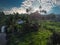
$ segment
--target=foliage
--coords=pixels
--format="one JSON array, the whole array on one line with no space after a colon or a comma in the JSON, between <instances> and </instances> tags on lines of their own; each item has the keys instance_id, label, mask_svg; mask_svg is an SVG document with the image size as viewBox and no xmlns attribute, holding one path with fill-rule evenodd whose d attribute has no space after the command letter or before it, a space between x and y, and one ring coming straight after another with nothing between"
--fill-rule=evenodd
<instances>
[{"instance_id":1,"label":"foliage","mask_svg":"<svg viewBox=\"0 0 60 45\"><path fill-rule=\"evenodd\" d=\"M11 14L7 16L7 15L4 16L4 18L2 17L3 20L1 20L0 25L1 26L1 23L3 26L4 24L7 25L7 40L8 40L7 45L9 44L9 45L48 45L51 44L51 45L54 45L52 43L53 40L50 38L55 36L55 34L59 35L59 36L56 36L59 37L60 35L59 35L60 33L59 33L60 32L60 22L53 22L53 21L49 21L49 20L42 20L42 21L38 21L37 23L36 21L32 21L32 22L29 20L29 17L28 14L19 14L17 13L16 14L14 13L14 14ZM17 23L18 20L23 20L24 22L23 24L19 24ZM53 14L53 17L55 18ZM28 12L28 10L27 11ZM2 22L4 22L2 23ZM59 34L58 33L59 33ZM55 39L54 39L55 40Z\"/></svg>"}]
</instances>

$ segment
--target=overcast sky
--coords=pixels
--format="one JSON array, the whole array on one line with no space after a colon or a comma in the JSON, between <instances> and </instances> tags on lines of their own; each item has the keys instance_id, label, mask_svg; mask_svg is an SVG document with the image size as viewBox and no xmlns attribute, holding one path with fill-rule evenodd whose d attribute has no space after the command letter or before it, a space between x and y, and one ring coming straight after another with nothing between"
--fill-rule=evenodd
<instances>
[{"instance_id":1,"label":"overcast sky","mask_svg":"<svg viewBox=\"0 0 60 45\"><path fill-rule=\"evenodd\" d=\"M39 6L41 5L42 6L41 10L45 10L49 13L53 13L60 14L60 0L0 0L0 10L2 10L6 13L4 14L9 14L15 12L22 13L26 13L26 11L25 10L30 7L31 8L32 8L30 12L35 12L37 9L39 12Z\"/></svg>"}]
</instances>

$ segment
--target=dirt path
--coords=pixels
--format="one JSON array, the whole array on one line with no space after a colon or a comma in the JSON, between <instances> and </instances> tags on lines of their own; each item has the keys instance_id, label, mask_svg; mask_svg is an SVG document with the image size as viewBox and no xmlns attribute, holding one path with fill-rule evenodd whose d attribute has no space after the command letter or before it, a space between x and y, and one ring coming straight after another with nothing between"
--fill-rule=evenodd
<instances>
[{"instance_id":1,"label":"dirt path","mask_svg":"<svg viewBox=\"0 0 60 45\"><path fill-rule=\"evenodd\" d=\"M6 39L6 33L0 33L0 45L6 45L7 40Z\"/></svg>"}]
</instances>

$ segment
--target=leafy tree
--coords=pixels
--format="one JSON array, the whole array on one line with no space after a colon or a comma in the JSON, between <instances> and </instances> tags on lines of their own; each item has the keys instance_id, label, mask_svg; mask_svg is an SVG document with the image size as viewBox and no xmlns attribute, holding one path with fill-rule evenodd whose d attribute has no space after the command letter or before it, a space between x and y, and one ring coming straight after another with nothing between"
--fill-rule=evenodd
<instances>
[{"instance_id":1,"label":"leafy tree","mask_svg":"<svg viewBox=\"0 0 60 45\"><path fill-rule=\"evenodd\" d=\"M27 8L26 10L27 14L29 11Z\"/></svg>"}]
</instances>

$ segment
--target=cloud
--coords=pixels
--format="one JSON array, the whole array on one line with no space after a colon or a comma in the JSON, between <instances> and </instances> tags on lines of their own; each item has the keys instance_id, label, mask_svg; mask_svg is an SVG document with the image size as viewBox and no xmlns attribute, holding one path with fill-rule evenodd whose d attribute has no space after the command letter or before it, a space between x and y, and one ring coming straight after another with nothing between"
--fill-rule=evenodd
<instances>
[{"instance_id":1,"label":"cloud","mask_svg":"<svg viewBox=\"0 0 60 45\"><path fill-rule=\"evenodd\" d=\"M17 13L18 11L19 14L24 13L26 13L25 9L24 9L20 7L21 8L13 7L12 9L4 11L5 14L10 14Z\"/></svg>"},{"instance_id":2,"label":"cloud","mask_svg":"<svg viewBox=\"0 0 60 45\"><path fill-rule=\"evenodd\" d=\"M56 4L60 6L60 0L56 0Z\"/></svg>"},{"instance_id":3,"label":"cloud","mask_svg":"<svg viewBox=\"0 0 60 45\"><path fill-rule=\"evenodd\" d=\"M11 15L14 11L16 13L17 11L20 15L22 13L26 13L26 9L27 9L31 8L30 12L34 12L38 10L38 11L42 10L46 10L48 12L56 5L60 5L60 0L40 0L42 1L38 0L26 0L23 2L22 3L21 7L18 8L16 7L11 8L11 9L3 12L6 14L10 14L11 12ZM39 6L42 6L41 10L40 8L39 10Z\"/></svg>"}]
</instances>

